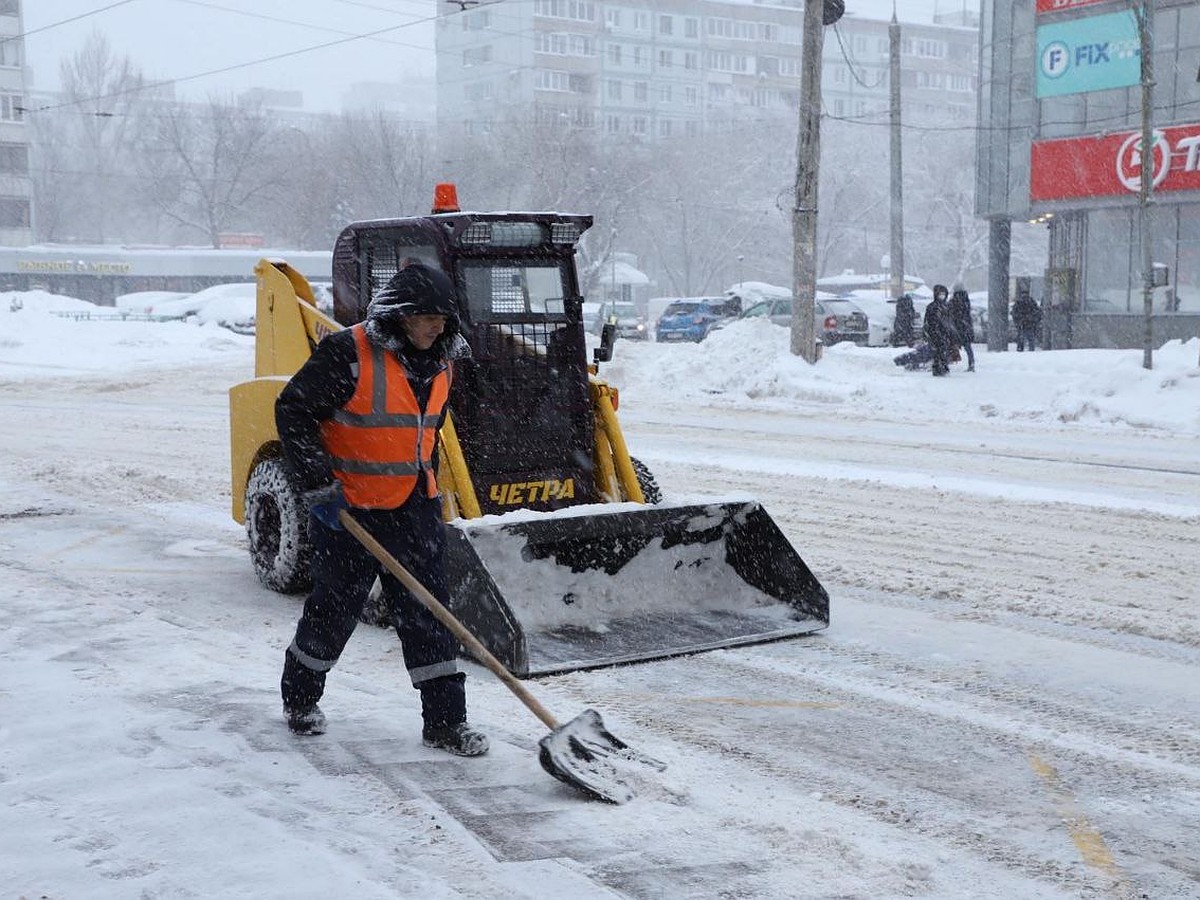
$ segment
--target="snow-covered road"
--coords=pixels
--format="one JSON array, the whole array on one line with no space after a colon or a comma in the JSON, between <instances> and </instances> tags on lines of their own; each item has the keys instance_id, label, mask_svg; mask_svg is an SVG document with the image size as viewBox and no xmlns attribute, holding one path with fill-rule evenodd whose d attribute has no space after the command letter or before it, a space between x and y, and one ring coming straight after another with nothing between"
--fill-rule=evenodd
<instances>
[{"instance_id":1,"label":"snow-covered road","mask_svg":"<svg viewBox=\"0 0 1200 900\"><path fill-rule=\"evenodd\" d=\"M226 389L248 371L241 358L205 368L8 384L0 394L5 451L0 461L0 834L0 883L15 896L673 897L1197 897L1200 887L1200 592L1196 580L1200 476L1193 437L1000 423L930 425L830 415L819 405L743 410L715 395L712 405L621 409L630 448L653 468L668 498L737 493L757 495L831 593L832 625L826 632L799 640L538 680L531 689L562 718L595 706L615 733L671 766L623 808L583 802L538 769L534 749L543 729L486 670L471 668L471 716L494 735L491 756L458 761L419 747L416 695L406 686L394 635L362 627L329 681L329 735L298 742L281 726L275 683L299 603L258 586L228 508Z\"/></svg>"}]
</instances>

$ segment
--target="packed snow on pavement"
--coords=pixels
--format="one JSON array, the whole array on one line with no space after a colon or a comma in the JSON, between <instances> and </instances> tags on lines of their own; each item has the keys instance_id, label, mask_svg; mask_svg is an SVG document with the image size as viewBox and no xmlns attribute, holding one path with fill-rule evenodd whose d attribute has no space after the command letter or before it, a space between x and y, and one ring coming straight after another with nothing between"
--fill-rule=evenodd
<instances>
[{"instance_id":1,"label":"packed snow on pavement","mask_svg":"<svg viewBox=\"0 0 1200 900\"><path fill-rule=\"evenodd\" d=\"M206 321L109 321L51 315L81 301L26 294L19 310L0 294L0 585L0 621L0 881L10 896L85 897L832 897L1196 897L1200 883L1200 594L1195 575L1200 518L1200 339L1158 347L1149 371L1137 351L978 352L978 371L937 379L894 366L892 349L834 345L814 367L789 355L787 330L761 322L736 322L697 346L622 342L601 374L621 388L620 415L632 451L655 472L667 500L735 494L757 496L831 594L831 627L805 638L528 681L531 691L561 719L594 707L621 739L669 764L622 807L589 802L539 769L535 746L547 730L484 668L467 662L469 716L492 736L490 754L462 760L420 745L418 695L409 687L394 634L362 625L328 681L328 734L303 740L288 733L279 710L278 676L300 603L260 587L229 505L227 389L253 375L253 339Z\"/></svg>"}]
</instances>

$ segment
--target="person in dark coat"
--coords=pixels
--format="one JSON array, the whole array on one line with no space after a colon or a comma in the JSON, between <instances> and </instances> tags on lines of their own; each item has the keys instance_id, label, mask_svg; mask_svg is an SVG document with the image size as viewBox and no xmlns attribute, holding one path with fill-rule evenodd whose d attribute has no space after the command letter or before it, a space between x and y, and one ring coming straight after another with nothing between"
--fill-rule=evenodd
<instances>
[{"instance_id":1,"label":"person in dark coat","mask_svg":"<svg viewBox=\"0 0 1200 900\"><path fill-rule=\"evenodd\" d=\"M446 535L436 477L438 430L446 414L452 372L451 355L459 328L455 286L443 272L418 262L404 266L370 302L364 322L325 337L281 392L276 404L276 420L288 473L310 509L308 532L313 549L313 586L286 654L280 686L285 716L292 733L315 736L326 731L325 717L319 706L327 677L353 633L375 578L379 577L391 620L401 641L404 660L412 685L420 692L424 744L463 756L479 756L488 750L487 736L466 722L465 681L457 661L458 640L339 523L338 512L345 508L443 604L450 603L445 568Z\"/></svg>"},{"instance_id":2,"label":"person in dark coat","mask_svg":"<svg viewBox=\"0 0 1200 900\"><path fill-rule=\"evenodd\" d=\"M896 301L894 322L891 337L891 342L894 347L907 346L912 346L915 340L914 325L916 315L912 295L904 292Z\"/></svg>"},{"instance_id":3,"label":"person in dark coat","mask_svg":"<svg viewBox=\"0 0 1200 900\"><path fill-rule=\"evenodd\" d=\"M1026 346L1033 352L1036 348L1036 338L1042 322L1042 310L1026 290L1021 290L1013 303L1011 313L1016 333L1017 352L1023 352Z\"/></svg>"},{"instance_id":4,"label":"person in dark coat","mask_svg":"<svg viewBox=\"0 0 1200 900\"><path fill-rule=\"evenodd\" d=\"M934 286L934 299L927 305L924 315L923 333L930 346L932 353L932 375L937 376L946 376L949 372L949 358L952 351L957 347L958 341L956 332L950 317L948 302L948 288L939 284Z\"/></svg>"},{"instance_id":5,"label":"person in dark coat","mask_svg":"<svg viewBox=\"0 0 1200 900\"><path fill-rule=\"evenodd\" d=\"M949 310L951 319L960 344L966 352L968 363L968 371L975 371L975 359L972 345L975 337L970 300L966 290L960 286L956 286L949 301Z\"/></svg>"}]
</instances>

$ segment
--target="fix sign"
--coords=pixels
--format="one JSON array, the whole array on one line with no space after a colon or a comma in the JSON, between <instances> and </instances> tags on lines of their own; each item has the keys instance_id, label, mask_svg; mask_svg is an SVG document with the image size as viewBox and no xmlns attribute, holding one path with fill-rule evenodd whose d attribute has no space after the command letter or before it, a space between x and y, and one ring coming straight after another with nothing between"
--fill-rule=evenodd
<instances>
[{"instance_id":1,"label":"fix sign","mask_svg":"<svg viewBox=\"0 0 1200 900\"><path fill-rule=\"evenodd\" d=\"M1139 192L1141 183L1142 147L1141 131L1075 138L1035 141L1031 150L1031 201L1048 201L1090 197L1119 196ZM1200 190L1200 123L1155 129L1153 139L1153 187L1155 192Z\"/></svg>"}]
</instances>

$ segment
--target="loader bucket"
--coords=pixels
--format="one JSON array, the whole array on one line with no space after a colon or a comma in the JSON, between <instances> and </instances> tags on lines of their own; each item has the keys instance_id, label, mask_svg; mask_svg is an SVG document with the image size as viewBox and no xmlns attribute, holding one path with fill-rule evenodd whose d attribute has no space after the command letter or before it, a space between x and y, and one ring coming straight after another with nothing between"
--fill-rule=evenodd
<instances>
[{"instance_id":1,"label":"loader bucket","mask_svg":"<svg viewBox=\"0 0 1200 900\"><path fill-rule=\"evenodd\" d=\"M493 517L450 522L447 567L451 581L451 610L518 678L576 670L780 639L820 630L829 624L828 594L764 509L754 500L719 501L684 505L587 505L546 513L521 513L519 518Z\"/></svg>"}]
</instances>

